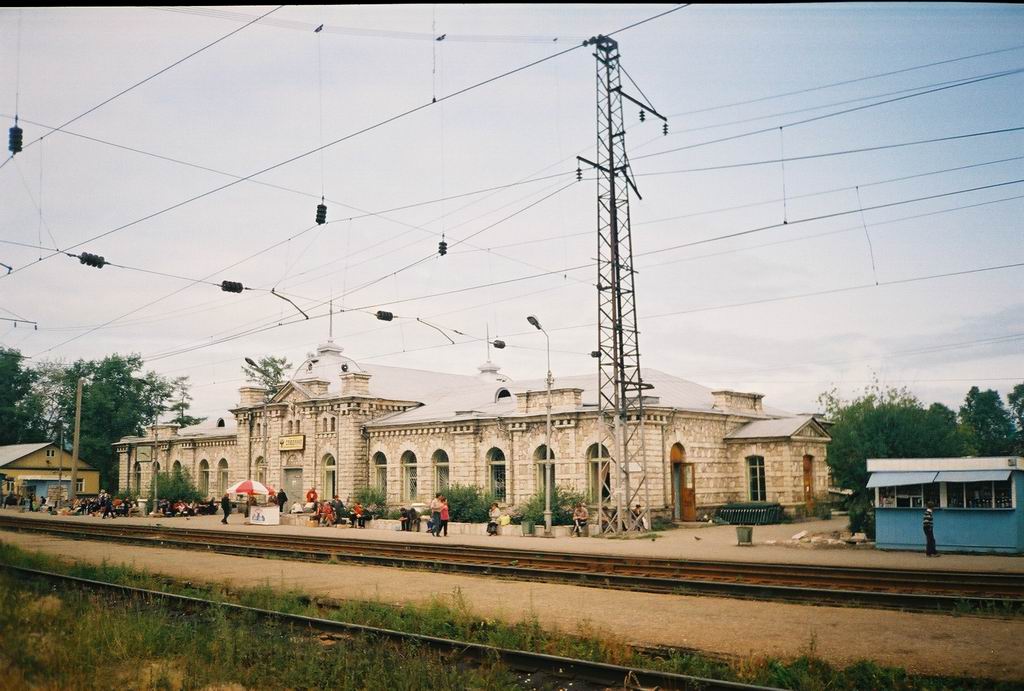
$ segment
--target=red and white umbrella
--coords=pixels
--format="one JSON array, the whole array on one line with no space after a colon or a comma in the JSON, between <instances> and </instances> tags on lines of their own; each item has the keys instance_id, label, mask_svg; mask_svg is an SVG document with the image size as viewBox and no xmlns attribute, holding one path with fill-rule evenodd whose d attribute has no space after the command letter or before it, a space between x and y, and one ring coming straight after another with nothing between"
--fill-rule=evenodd
<instances>
[{"instance_id":1,"label":"red and white umbrella","mask_svg":"<svg viewBox=\"0 0 1024 691\"><path fill-rule=\"evenodd\" d=\"M254 480L243 480L233 485L226 490L226 494L243 494L254 495L252 494L267 495L272 492L266 486L259 482Z\"/></svg>"}]
</instances>

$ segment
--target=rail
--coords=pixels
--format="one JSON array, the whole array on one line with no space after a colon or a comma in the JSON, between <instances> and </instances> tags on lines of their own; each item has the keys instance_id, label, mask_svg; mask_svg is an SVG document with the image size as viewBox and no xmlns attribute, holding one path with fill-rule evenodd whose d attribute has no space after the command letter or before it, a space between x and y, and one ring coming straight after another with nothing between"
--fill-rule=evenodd
<instances>
[{"instance_id":1,"label":"rail","mask_svg":"<svg viewBox=\"0 0 1024 691\"><path fill-rule=\"evenodd\" d=\"M864 606L929 611L980 609L1008 613L1024 611L1024 574L959 572L690 560L534 550L354 538L241 533L232 531L91 523L54 519L0 517L0 528L44 533L80 539L106 540L252 556L271 556L310 561L344 560L367 564L443 570L578 585L675 594L710 594L722 596L782 600L819 604Z\"/></svg>"},{"instance_id":2,"label":"rail","mask_svg":"<svg viewBox=\"0 0 1024 691\"><path fill-rule=\"evenodd\" d=\"M434 650L480 663L499 660L514 670L535 672L539 670L551 676L581 680L592 684L630 689L670 689L684 691L779 691L774 688L584 660L429 636L316 617L295 614L135 587L0 563L0 568L18 575L96 590L101 590L150 602L158 600L172 606L190 611L195 608L220 608L226 611L251 615L322 633L369 636L405 643L415 643Z\"/></svg>"}]
</instances>

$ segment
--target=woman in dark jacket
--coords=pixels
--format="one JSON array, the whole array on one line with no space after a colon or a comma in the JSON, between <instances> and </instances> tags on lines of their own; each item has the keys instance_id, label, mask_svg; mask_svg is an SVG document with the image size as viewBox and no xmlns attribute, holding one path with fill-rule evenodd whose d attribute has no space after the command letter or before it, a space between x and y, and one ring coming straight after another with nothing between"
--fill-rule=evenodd
<instances>
[{"instance_id":1,"label":"woman in dark jacket","mask_svg":"<svg viewBox=\"0 0 1024 691\"><path fill-rule=\"evenodd\" d=\"M231 510L231 504L229 496L226 492L221 499L221 508L224 514L224 517L221 522L223 524L227 524L229 515Z\"/></svg>"}]
</instances>

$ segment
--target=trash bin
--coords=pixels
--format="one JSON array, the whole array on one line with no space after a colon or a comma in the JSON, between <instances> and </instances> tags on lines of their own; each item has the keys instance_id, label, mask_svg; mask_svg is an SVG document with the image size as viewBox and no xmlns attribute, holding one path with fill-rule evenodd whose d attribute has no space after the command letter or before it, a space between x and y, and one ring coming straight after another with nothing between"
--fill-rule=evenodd
<instances>
[{"instance_id":1,"label":"trash bin","mask_svg":"<svg viewBox=\"0 0 1024 691\"><path fill-rule=\"evenodd\" d=\"M753 526L736 526L738 545L743 546L752 546L752 538Z\"/></svg>"}]
</instances>

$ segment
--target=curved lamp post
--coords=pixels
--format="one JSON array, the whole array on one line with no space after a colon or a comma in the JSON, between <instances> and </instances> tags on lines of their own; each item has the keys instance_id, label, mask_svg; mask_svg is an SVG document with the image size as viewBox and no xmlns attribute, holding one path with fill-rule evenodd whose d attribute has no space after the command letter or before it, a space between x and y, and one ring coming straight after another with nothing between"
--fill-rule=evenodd
<instances>
[{"instance_id":1,"label":"curved lamp post","mask_svg":"<svg viewBox=\"0 0 1024 691\"><path fill-rule=\"evenodd\" d=\"M546 382L547 392L546 415L546 437L545 452L546 456L544 469L545 489L545 509L544 513L545 525L545 535L549 537L552 535L552 486L553 482L551 440L551 412L552 408L551 389L553 382L550 363L550 341L549 336L535 315L529 315L526 320L538 330L545 334L546 342L547 364L547 375Z\"/></svg>"}]
</instances>

